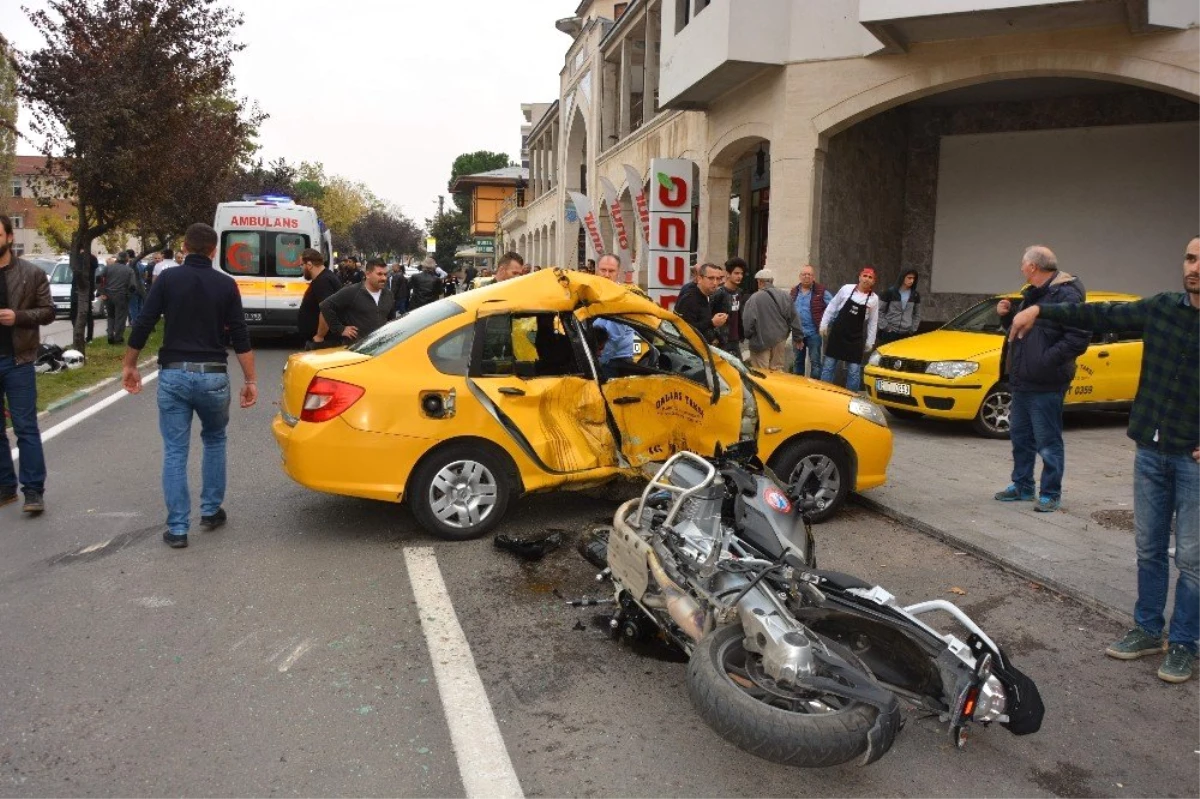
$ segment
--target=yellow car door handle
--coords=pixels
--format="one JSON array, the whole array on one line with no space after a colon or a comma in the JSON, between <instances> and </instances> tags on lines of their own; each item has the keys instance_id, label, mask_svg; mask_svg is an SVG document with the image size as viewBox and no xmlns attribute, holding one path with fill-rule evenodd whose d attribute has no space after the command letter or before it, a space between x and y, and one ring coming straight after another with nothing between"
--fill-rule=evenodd
<instances>
[{"instance_id":1,"label":"yellow car door handle","mask_svg":"<svg viewBox=\"0 0 1200 799\"><path fill-rule=\"evenodd\" d=\"M521 389L513 387L502 387L498 389L500 394L515 396L525 396L526 392Z\"/></svg>"},{"instance_id":2,"label":"yellow car door handle","mask_svg":"<svg viewBox=\"0 0 1200 799\"><path fill-rule=\"evenodd\" d=\"M273 284L272 288L281 289L285 289L287 285L283 284Z\"/></svg>"},{"instance_id":3,"label":"yellow car door handle","mask_svg":"<svg viewBox=\"0 0 1200 799\"><path fill-rule=\"evenodd\" d=\"M1107 351L1101 351L1097 354L1099 358L1108 358L1111 354Z\"/></svg>"},{"instance_id":4,"label":"yellow car door handle","mask_svg":"<svg viewBox=\"0 0 1200 799\"><path fill-rule=\"evenodd\" d=\"M637 403L641 401L641 397L629 396L615 398L612 402L615 405L623 405Z\"/></svg>"}]
</instances>

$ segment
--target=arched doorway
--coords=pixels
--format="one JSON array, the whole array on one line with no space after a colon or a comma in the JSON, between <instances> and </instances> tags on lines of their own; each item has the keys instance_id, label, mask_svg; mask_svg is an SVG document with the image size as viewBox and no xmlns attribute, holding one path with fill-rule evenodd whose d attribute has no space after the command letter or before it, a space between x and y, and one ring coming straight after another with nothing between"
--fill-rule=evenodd
<instances>
[{"instance_id":1,"label":"arched doorway","mask_svg":"<svg viewBox=\"0 0 1200 799\"><path fill-rule=\"evenodd\" d=\"M710 253L709 257L715 262L737 256L744 258L749 267L745 285L753 287L750 277L765 265L768 253L771 185L771 151L769 138L754 131L742 130L728 140L718 142L714 154L710 155L709 195L714 201L709 213L711 226L721 226L727 242L724 251ZM710 235L710 241L718 241L723 237Z\"/></svg>"},{"instance_id":2,"label":"arched doorway","mask_svg":"<svg viewBox=\"0 0 1200 799\"><path fill-rule=\"evenodd\" d=\"M588 133L586 119L579 107L579 98L576 99L574 110L568 130L565 157L566 168L563 183L567 190L587 195L588 177L587 172L588 150ZM585 234L580 214L576 212L565 217L567 250L564 266L575 268L582 266L586 257Z\"/></svg>"}]
</instances>

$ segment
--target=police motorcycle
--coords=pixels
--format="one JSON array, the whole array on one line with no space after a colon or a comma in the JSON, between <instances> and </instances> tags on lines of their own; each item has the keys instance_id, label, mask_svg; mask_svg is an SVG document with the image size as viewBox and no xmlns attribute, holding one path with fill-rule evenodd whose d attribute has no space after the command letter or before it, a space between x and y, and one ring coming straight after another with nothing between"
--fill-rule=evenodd
<instances>
[{"instance_id":1,"label":"police motorcycle","mask_svg":"<svg viewBox=\"0 0 1200 799\"><path fill-rule=\"evenodd\" d=\"M694 709L715 732L744 750L768 760L799 767L827 767L856 760L860 766L874 762L888 752L903 724L900 700L941 718L958 748L965 744L969 727L996 722L1018 736L1038 731L1044 710L1036 684L1013 666L1003 649L958 607L941 599L903 606L886 589L846 574L817 568L810 516L817 504L811 497L793 493L754 457L751 441L708 459L683 451L666 461L639 497L626 502L617 510L604 557L614 588L615 612L609 623L614 637L634 639L662 635L689 656L687 683ZM966 640L938 631L920 619L933 611L947 612L965 631Z\"/></svg>"}]
</instances>

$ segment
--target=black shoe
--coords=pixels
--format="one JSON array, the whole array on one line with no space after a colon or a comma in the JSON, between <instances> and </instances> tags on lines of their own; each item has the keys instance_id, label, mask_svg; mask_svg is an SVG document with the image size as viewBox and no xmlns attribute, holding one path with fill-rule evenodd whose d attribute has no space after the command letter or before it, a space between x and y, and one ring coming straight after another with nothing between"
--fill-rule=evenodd
<instances>
[{"instance_id":1,"label":"black shoe","mask_svg":"<svg viewBox=\"0 0 1200 799\"><path fill-rule=\"evenodd\" d=\"M179 535L173 534L168 530L163 532L163 541L173 548L186 548L188 544L187 534L183 534Z\"/></svg>"},{"instance_id":2,"label":"black shoe","mask_svg":"<svg viewBox=\"0 0 1200 799\"><path fill-rule=\"evenodd\" d=\"M25 493L25 501L22 510L26 513L34 515L42 513L45 509L43 493L37 491L27 490Z\"/></svg>"},{"instance_id":3,"label":"black shoe","mask_svg":"<svg viewBox=\"0 0 1200 799\"><path fill-rule=\"evenodd\" d=\"M0 488L0 507L10 504L16 501L17 497L17 491L15 486Z\"/></svg>"},{"instance_id":4,"label":"black shoe","mask_svg":"<svg viewBox=\"0 0 1200 799\"><path fill-rule=\"evenodd\" d=\"M219 508L214 514L207 516L201 516L199 525L202 530L211 531L223 526L227 520L227 515L223 508Z\"/></svg>"}]
</instances>

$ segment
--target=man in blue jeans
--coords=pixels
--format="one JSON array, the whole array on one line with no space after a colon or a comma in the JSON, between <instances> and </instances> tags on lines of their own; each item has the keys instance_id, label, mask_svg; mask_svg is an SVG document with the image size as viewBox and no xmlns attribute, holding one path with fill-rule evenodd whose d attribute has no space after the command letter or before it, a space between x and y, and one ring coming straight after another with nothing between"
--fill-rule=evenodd
<instances>
[{"instance_id":1,"label":"man in blue jeans","mask_svg":"<svg viewBox=\"0 0 1200 799\"><path fill-rule=\"evenodd\" d=\"M1137 331L1143 335L1143 356L1138 386L1127 433L1136 443L1134 490L1138 593L1134 613L1135 627L1105 650L1108 656L1126 661L1163 652L1164 617L1170 574L1169 551L1173 517L1175 522L1176 562L1179 572L1165 657L1158 671L1159 678L1170 683L1183 683L1192 677L1200 636L1200 395L1200 235L1188 242L1183 267L1184 293L1166 292L1134 302L1035 306L1016 315L1009 335L1015 339L1026 336L1038 317L1106 332Z\"/></svg>"},{"instance_id":2,"label":"man in blue jeans","mask_svg":"<svg viewBox=\"0 0 1200 799\"><path fill-rule=\"evenodd\" d=\"M6 432L0 438L0 507L17 501L18 476L25 495L24 512L34 516L44 511L44 487L46 468L37 420L35 363L39 346L39 326L52 324L55 313L46 274L39 268L15 256L12 251L13 226L9 216L0 215L0 433L5 427L3 408L8 407L19 453L19 475L14 469Z\"/></svg>"},{"instance_id":3,"label":"man in blue jeans","mask_svg":"<svg viewBox=\"0 0 1200 799\"><path fill-rule=\"evenodd\" d=\"M814 379L820 379L822 368L822 339L819 332L825 310L833 300L833 294L815 280L815 268L811 265L806 264L799 269L799 282L791 289L790 296L800 320L803 336L800 341L794 341L795 355L792 373L803 376L806 372L805 365L806 359L809 366L807 374Z\"/></svg>"},{"instance_id":4,"label":"man in blue jeans","mask_svg":"<svg viewBox=\"0 0 1200 799\"><path fill-rule=\"evenodd\" d=\"M139 353L160 317L166 315L163 343L159 351L158 401L160 430L164 448L162 482L167 514L167 528L162 539L173 548L187 547L191 505L187 477L187 463L193 412L200 419L203 447L200 529L213 530L225 524L227 516L222 506L226 487L226 428L229 420L230 386L227 371L227 353L223 342L227 333L245 378L240 393L241 408L254 406L257 395L254 359L237 284L212 266L218 242L214 228L198 222L187 229L184 244L187 255L182 265L163 272L154 281L143 310L133 328L123 365L123 384L131 394L140 393L142 385L137 366Z\"/></svg>"},{"instance_id":5,"label":"man in blue jeans","mask_svg":"<svg viewBox=\"0 0 1200 799\"><path fill-rule=\"evenodd\" d=\"M1008 502L1034 501L1034 472L1037 456L1042 458L1041 486L1033 509L1043 512L1054 512L1060 507L1065 455L1062 433L1062 412L1065 395L1075 375L1077 357L1085 352L1090 342L1090 332L1045 319L1036 325L1023 337L1006 342L1005 355L1007 380L1012 396L1010 411L1010 432L1013 460L1010 486L994 495L995 500ZM1027 284L1018 303L1017 311L1049 303L1064 304L1083 302L1085 294L1082 284L1074 277L1058 268L1055 254L1043 245L1026 248L1020 267ZM1011 325L1013 305L1008 299L1001 299L996 307L1003 326Z\"/></svg>"}]
</instances>

